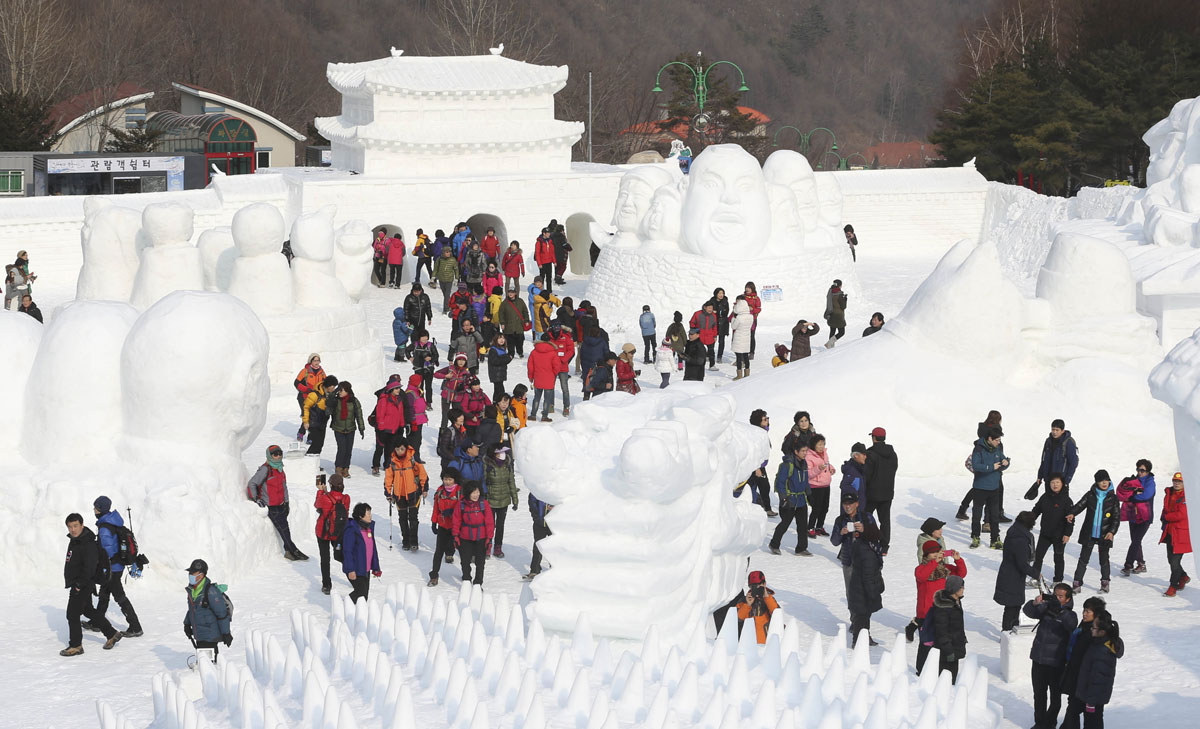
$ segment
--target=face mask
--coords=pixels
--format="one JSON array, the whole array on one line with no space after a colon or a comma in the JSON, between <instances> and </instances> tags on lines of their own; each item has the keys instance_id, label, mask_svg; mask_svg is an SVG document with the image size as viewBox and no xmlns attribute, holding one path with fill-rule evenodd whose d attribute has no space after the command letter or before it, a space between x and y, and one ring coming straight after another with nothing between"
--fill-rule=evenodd
<instances>
[{"instance_id":1,"label":"face mask","mask_svg":"<svg viewBox=\"0 0 1200 729\"><path fill-rule=\"evenodd\" d=\"M189 585L194 586L198 583L200 578L196 575L192 574L189 577Z\"/></svg>"}]
</instances>

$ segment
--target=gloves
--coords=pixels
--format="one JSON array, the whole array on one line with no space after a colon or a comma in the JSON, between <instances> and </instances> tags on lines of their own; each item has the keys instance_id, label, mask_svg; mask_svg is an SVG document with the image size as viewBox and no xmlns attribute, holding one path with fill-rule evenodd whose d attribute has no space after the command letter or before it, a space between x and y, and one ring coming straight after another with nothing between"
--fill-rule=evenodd
<instances>
[{"instance_id":1,"label":"gloves","mask_svg":"<svg viewBox=\"0 0 1200 729\"><path fill-rule=\"evenodd\" d=\"M432 531L434 535L437 535L439 531L439 528L437 524L431 524Z\"/></svg>"},{"instance_id":2,"label":"gloves","mask_svg":"<svg viewBox=\"0 0 1200 729\"><path fill-rule=\"evenodd\" d=\"M1088 713L1095 713L1096 710L1095 706L1091 705L1085 705L1085 711Z\"/></svg>"},{"instance_id":3,"label":"gloves","mask_svg":"<svg viewBox=\"0 0 1200 729\"><path fill-rule=\"evenodd\" d=\"M372 575L377 578L381 577L383 571L379 570L374 570L373 572L372 570Z\"/></svg>"},{"instance_id":4,"label":"gloves","mask_svg":"<svg viewBox=\"0 0 1200 729\"><path fill-rule=\"evenodd\" d=\"M264 500L260 499L259 499L254 502L261 508L267 508L267 504Z\"/></svg>"},{"instance_id":5,"label":"gloves","mask_svg":"<svg viewBox=\"0 0 1200 729\"><path fill-rule=\"evenodd\" d=\"M130 576L135 579L140 578L142 574L142 568L135 563L128 567L128 572Z\"/></svg>"},{"instance_id":6,"label":"gloves","mask_svg":"<svg viewBox=\"0 0 1200 729\"><path fill-rule=\"evenodd\" d=\"M364 429L359 431L360 435L360 439L364 438L365 437L365 433Z\"/></svg>"},{"instance_id":7,"label":"gloves","mask_svg":"<svg viewBox=\"0 0 1200 729\"><path fill-rule=\"evenodd\" d=\"M512 504L512 509L513 511L517 511L518 509L518 505L515 503Z\"/></svg>"},{"instance_id":8,"label":"gloves","mask_svg":"<svg viewBox=\"0 0 1200 729\"><path fill-rule=\"evenodd\" d=\"M185 635L189 640L193 638L193 630L190 624L184 624L184 631Z\"/></svg>"},{"instance_id":9,"label":"gloves","mask_svg":"<svg viewBox=\"0 0 1200 729\"><path fill-rule=\"evenodd\" d=\"M492 548L490 544L485 551L485 553L489 558L492 554Z\"/></svg>"},{"instance_id":10,"label":"gloves","mask_svg":"<svg viewBox=\"0 0 1200 729\"><path fill-rule=\"evenodd\" d=\"M460 538L456 536L455 538L454 536L454 541L455 547L460 547L461 543Z\"/></svg>"},{"instance_id":11,"label":"gloves","mask_svg":"<svg viewBox=\"0 0 1200 729\"><path fill-rule=\"evenodd\" d=\"M233 636L228 633L222 635L222 641L227 647L231 646L233 640Z\"/></svg>"}]
</instances>

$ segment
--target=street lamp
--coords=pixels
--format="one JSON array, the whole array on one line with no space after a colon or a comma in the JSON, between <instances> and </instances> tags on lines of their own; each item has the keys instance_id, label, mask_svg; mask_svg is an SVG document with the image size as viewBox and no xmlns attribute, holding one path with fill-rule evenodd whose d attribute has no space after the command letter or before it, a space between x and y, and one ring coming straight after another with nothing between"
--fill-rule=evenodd
<instances>
[{"instance_id":1,"label":"street lamp","mask_svg":"<svg viewBox=\"0 0 1200 729\"><path fill-rule=\"evenodd\" d=\"M733 67L739 74L741 81L738 92L746 92L750 90L745 80L744 73L736 63L723 60L712 63L707 68L703 65L702 52L697 52L697 61L695 66L683 61L672 61L665 64L657 71L655 86L651 91L658 93L663 91L660 84L661 74L670 66L678 65L690 71L693 77L692 93L699 112L698 116L703 114L709 91L708 75L716 66L725 65Z\"/></svg>"},{"instance_id":2,"label":"street lamp","mask_svg":"<svg viewBox=\"0 0 1200 729\"><path fill-rule=\"evenodd\" d=\"M836 135L828 128L822 127L815 128L806 133L794 126L786 125L777 130L773 139L773 146L778 147L778 137L784 131L789 129L797 132L800 138L799 150L802 154L806 154L810 151L812 137L819 132L825 132L831 137L832 141L831 150L835 152L838 150L836 139Z\"/></svg>"},{"instance_id":3,"label":"street lamp","mask_svg":"<svg viewBox=\"0 0 1200 729\"><path fill-rule=\"evenodd\" d=\"M819 158L817 169L821 170L825 169L823 163L826 157L833 155L837 161L833 168L836 170L848 170L849 168L847 158L844 158L836 152L832 151L828 151Z\"/></svg>"}]
</instances>

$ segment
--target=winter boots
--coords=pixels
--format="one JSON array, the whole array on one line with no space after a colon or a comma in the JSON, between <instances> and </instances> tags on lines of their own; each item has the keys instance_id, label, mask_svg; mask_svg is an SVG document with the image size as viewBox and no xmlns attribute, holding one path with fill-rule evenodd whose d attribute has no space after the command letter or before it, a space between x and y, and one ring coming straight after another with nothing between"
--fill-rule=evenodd
<instances>
[{"instance_id":1,"label":"winter boots","mask_svg":"<svg viewBox=\"0 0 1200 729\"><path fill-rule=\"evenodd\" d=\"M351 478L348 468L335 467L335 473L345 479Z\"/></svg>"},{"instance_id":2,"label":"winter boots","mask_svg":"<svg viewBox=\"0 0 1200 729\"><path fill-rule=\"evenodd\" d=\"M980 546L981 542L979 537L972 537L970 544L970 549L975 549Z\"/></svg>"},{"instance_id":3,"label":"winter boots","mask_svg":"<svg viewBox=\"0 0 1200 729\"><path fill-rule=\"evenodd\" d=\"M1177 589L1173 586L1169 586L1167 590L1163 594L1167 597L1175 597L1177 594Z\"/></svg>"},{"instance_id":4,"label":"winter boots","mask_svg":"<svg viewBox=\"0 0 1200 729\"><path fill-rule=\"evenodd\" d=\"M912 643L920 626L915 618L905 626L905 633L907 642Z\"/></svg>"},{"instance_id":5,"label":"winter boots","mask_svg":"<svg viewBox=\"0 0 1200 729\"><path fill-rule=\"evenodd\" d=\"M125 636L121 631L117 631L109 638L107 640L103 646L103 650L110 650Z\"/></svg>"},{"instance_id":6,"label":"winter boots","mask_svg":"<svg viewBox=\"0 0 1200 729\"><path fill-rule=\"evenodd\" d=\"M68 657L80 655L84 653L82 646L70 646L58 652L60 656Z\"/></svg>"},{"instance_id":7,"label":"winter boots","mask_svg":"<svg viewBox=\"0 0 1200 729\"><path fill-rule=\"evenodd\" d=\"M1109 593L1109 589L1110 581L1108 580L1102 580L1101 583L1100 593Z\"/></svg>"},{"instance_id":8,"label":"winter boots","mask_svg":"<svg viewBox=\"0 0 1200 729\"><path fill-rule=\"evenodd\" d=\"M990 547L995 550L1003 550L1003 540L997 539L991 543Z\"/></svg>"},{"instance_id":9,"label":"winter boots","mask_svg":"<svg viewBox=\"0 0 1200 729\"><path fill-rule=\"evenodd\" d=\"M1074 580L1072 586L1073 592L1078 595L1082 589L1082 582L1078 580Z\"/></svg>"}]
</instances>

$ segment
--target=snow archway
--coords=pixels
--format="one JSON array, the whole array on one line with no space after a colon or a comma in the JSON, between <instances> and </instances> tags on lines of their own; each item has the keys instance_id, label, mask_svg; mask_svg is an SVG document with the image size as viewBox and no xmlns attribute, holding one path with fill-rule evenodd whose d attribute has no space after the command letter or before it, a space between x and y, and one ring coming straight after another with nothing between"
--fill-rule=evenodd
<instances>
[{"instance_id":1,"label":"snow archway","mask_svg":"<svg viewBox=\"0 0 1200 729\"><path fill-rule=\"evenodd\" d=\"M565 221L564 225L567 238L572 250L569 255L570 270L572 274L581 276L588 275L592 269L590 249L592 245L590 225L596 221L593 216L587 213L579 212L568 217Z\"/></svg>"},{"instance_id":2,"label":"snow archway","mask_svg":"<svg viewBox=\"0 0 1200 729\"><path fill-rule=\"evenodd\" d=\"M494 229L502 250L507 247L510 240L505 223L499 216L488 213L476 213L466 220L472 232L473 237L478 241L482 241L489 227Z\"/></svg>"}]
</instances>

